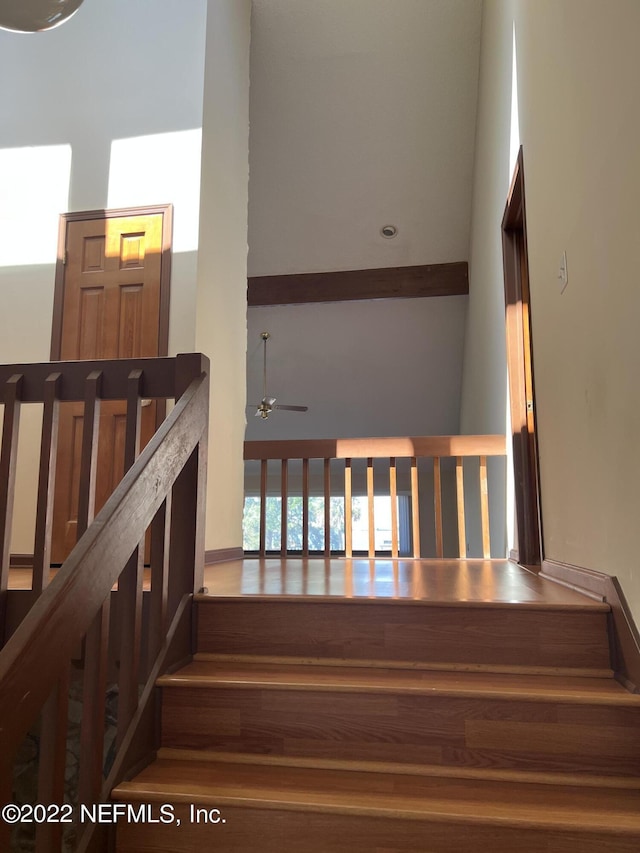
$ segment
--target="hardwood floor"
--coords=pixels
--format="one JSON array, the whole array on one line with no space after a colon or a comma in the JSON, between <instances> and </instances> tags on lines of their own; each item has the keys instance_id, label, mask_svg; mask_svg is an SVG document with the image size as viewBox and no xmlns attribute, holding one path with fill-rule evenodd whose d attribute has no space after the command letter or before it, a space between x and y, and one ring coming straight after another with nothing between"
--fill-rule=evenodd
<instances>
[{"instance_id":1,"label":"hardwood floor","mask_svg":"<svg viewBox=\"0 0 640 853\"><path fill-rule=\"evenodd\" d=\"M636 853L640 845L640 699L614 680L610 659L607 604L549 582L506 561L319 560L269 559L220 564L206 569L206 593L195 596L196 652L192 662L158 681L164 699L158 760L112 793L121 802L172 803L182 824L158 827L129 824L117 828L119 853L189 853L200 848L249 853L474 853L486 846L496 853ZM220 822L193 820L198 807L211 817L219 810Z\"/></svg>"},{"instance_id":2,"label":"hardwood floor","mask_svg":"<svg viewBox=\"0 0 640 853\"><path fill-rule=\"evenodd\" d=\"M551 582L505 560L271 559L226 562L205 568L205 592L194 597L195 651L192 662L157 681L162 693L161 743L156 762L112 792L115 801L171 805L182 825L120 823L116 849L122 853L184 853L212 849L246 853L476 853L485 846L498 853L635 853L640 847L640 699L613 679L609 634L610 608L606 603ZM12 569L9 586L15 590L29 588L30 569Z\"/></svg>"},{"instance_id":3,"label":"hardwood floor","mask_svg":"<svg viewBox=\"0 0 640 853\"><path fill-rule=\"evenodd\" d=\"M252 596L358 598L466 603L523 604L543 604L548 607L593 607L593 599L566 587L553 583L507 560L480 560L344 559L249 558L205 566L204 584L210 596ZM9 590L26 590L31 588L32 570L27 566L11 567L9 574ZM150 589L150 571L146 568L144 576L145 589Z\"/></svg>"},{"instance_id":4,"label":"hardwood floor","mask_svg":"<svg viewBox=\"0 0 640 853\"><path fill-rule=\"evenodd\" d=\"M249 558L244 560L219 564L205 568L205 585L212 596L297 596L394 599L437 602L494 603L514 604L539 603L548 606L592 606L593 601L582 594L540 578L535 574L507 560L473 560L343 559Z\"/></svg>"}]
</instances>

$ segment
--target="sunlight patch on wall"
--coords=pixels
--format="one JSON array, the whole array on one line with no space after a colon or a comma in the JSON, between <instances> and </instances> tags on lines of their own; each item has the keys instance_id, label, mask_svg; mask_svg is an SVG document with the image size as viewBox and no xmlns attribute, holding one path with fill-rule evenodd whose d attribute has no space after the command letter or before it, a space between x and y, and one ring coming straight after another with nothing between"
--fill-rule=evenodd
<instances>
[{"instance_id":1,"label":"sunlight patch on wall","mask_svg":"<svg viewBox=\"0 0 640 853\"><path fill-rule=\"evenodd\" d=\"M57 239L60 214L68 209L72 152L70 144L63 145L11 148L0 149L0 266L18 266L42 264L55 264L57 257Z\"/></svg>"},{"instance_id":2,"label":"sunlight patch on wall","mask_svg":"<svg viewBox=\"0 0 640 853\"><path fill-rule=\"evenodd\" d=\"M511 423L509 381L506 377L506 391L505 434L507 438L506 447L507 461L506 504L507 554L511 548L517 549L516 530L515 486L513 462L513 449ZM520 139L517 58L515 22L514 21L512 33L512 60L511 93L510 142L509 173L508 179L511 183L515 168L521 143Z\"/></svg>"},{"instance_id":3,"label":"sunlight patch on wall","mask_svg":"<svg viewBox=\"0 0 640 853\"><path fill-rule=\"evenodd\" d=\"M173 252L184 252L198 250L202 129L196 129L114 140L111 146L108 198L108 208L117 208L172 203L174 207L174 219Z\"/></svg>"},{"instance_id":4,"label":"sunlight patch on wall","mask_svg":"<svg viewBox=\"0 0 640 853\"><path fill-rule=\"evenodd\" d=\"M511 549L517 549L516 532L516 513L514 467L513 458L513 447L511 421L509 380L507 375L506 380L506 390L505 399L506 403L505 422L506 450L507 463L506 466L506 516L507 556Z\"/></svg>"}]
</instances>

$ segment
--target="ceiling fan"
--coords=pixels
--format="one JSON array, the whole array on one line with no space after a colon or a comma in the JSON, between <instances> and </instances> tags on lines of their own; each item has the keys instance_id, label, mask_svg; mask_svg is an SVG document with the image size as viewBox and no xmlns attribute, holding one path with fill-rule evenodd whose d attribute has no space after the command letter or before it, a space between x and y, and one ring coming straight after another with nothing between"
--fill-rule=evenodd
<instances>
[{"instance_id":1,"label":"ceiling fan","mask_svg":"<svg viewBox=\"0 0 640 853\"><path fill-rule=\"evenodd\" d=\"M260 403L255 408L257 409L255 416L266 420L274 410L282 410L300 412L305 412L309 410L307 406L292 405L276 404L276 398L267 396L267 341L271 336L269 332L262 332L260 336L263 342L263 397Z\"/></svg>"}]
</instances>

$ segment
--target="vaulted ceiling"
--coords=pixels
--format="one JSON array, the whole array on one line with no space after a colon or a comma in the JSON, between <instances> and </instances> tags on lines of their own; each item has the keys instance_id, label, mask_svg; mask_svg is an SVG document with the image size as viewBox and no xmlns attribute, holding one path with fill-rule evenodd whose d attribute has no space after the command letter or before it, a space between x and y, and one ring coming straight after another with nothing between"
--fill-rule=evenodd
<instances>
[{"instance_id":1,"label":"vaulted ceiling","mask_svg":"<svg viewBox=\"0 0 640 853\"><path fill-rule=\"evenodd\" d=\"M249 276L444 263L468 259L468 252L482 0L254 0L252 25L249 242ZM379 235L383 224L396 224L399 233L392 241Z\"/></svg>"}]
</instances>

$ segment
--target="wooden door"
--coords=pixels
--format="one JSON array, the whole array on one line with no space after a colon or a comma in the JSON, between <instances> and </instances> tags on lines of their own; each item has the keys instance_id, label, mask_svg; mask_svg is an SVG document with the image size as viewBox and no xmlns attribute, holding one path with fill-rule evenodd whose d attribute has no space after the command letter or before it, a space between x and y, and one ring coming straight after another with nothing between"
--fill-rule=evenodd
<instances>
[{"instance_id":1,"label":"wooden door","mask_svg":"<svg viewBox=\"0 0 640 853\"><path fill-rule=\"evenodd\" d=\"M540 567L542 558L542 523L540 501L531 328L523 160L522 147L519 154L502 223L502 232L505 290L506 330L515 491L517 548L510 555L522 564L533 567Z\"/></svg>"},{"instance_id":2,"label":"wooden door","mask_svg":"<svg viewBox=\"0 0 640 853\"><path fill-rule=\"evenodd\" d=\"M125 213L116 211L66 215L61 225L60 266L57 277L52 344L52 360L84 360L165 356L167 350L168 306L167 292L170 227L170 208ZM61 563L76 543L83 421L81 404L61 405L53 524L52 563ZM124 465L125 403L104 401L101 405L95 504L96 514L122 478ZM142 409L142 444L146 443L155 430L157 418L156 403L148 403Z\"/></svg>"}]
</instances>

